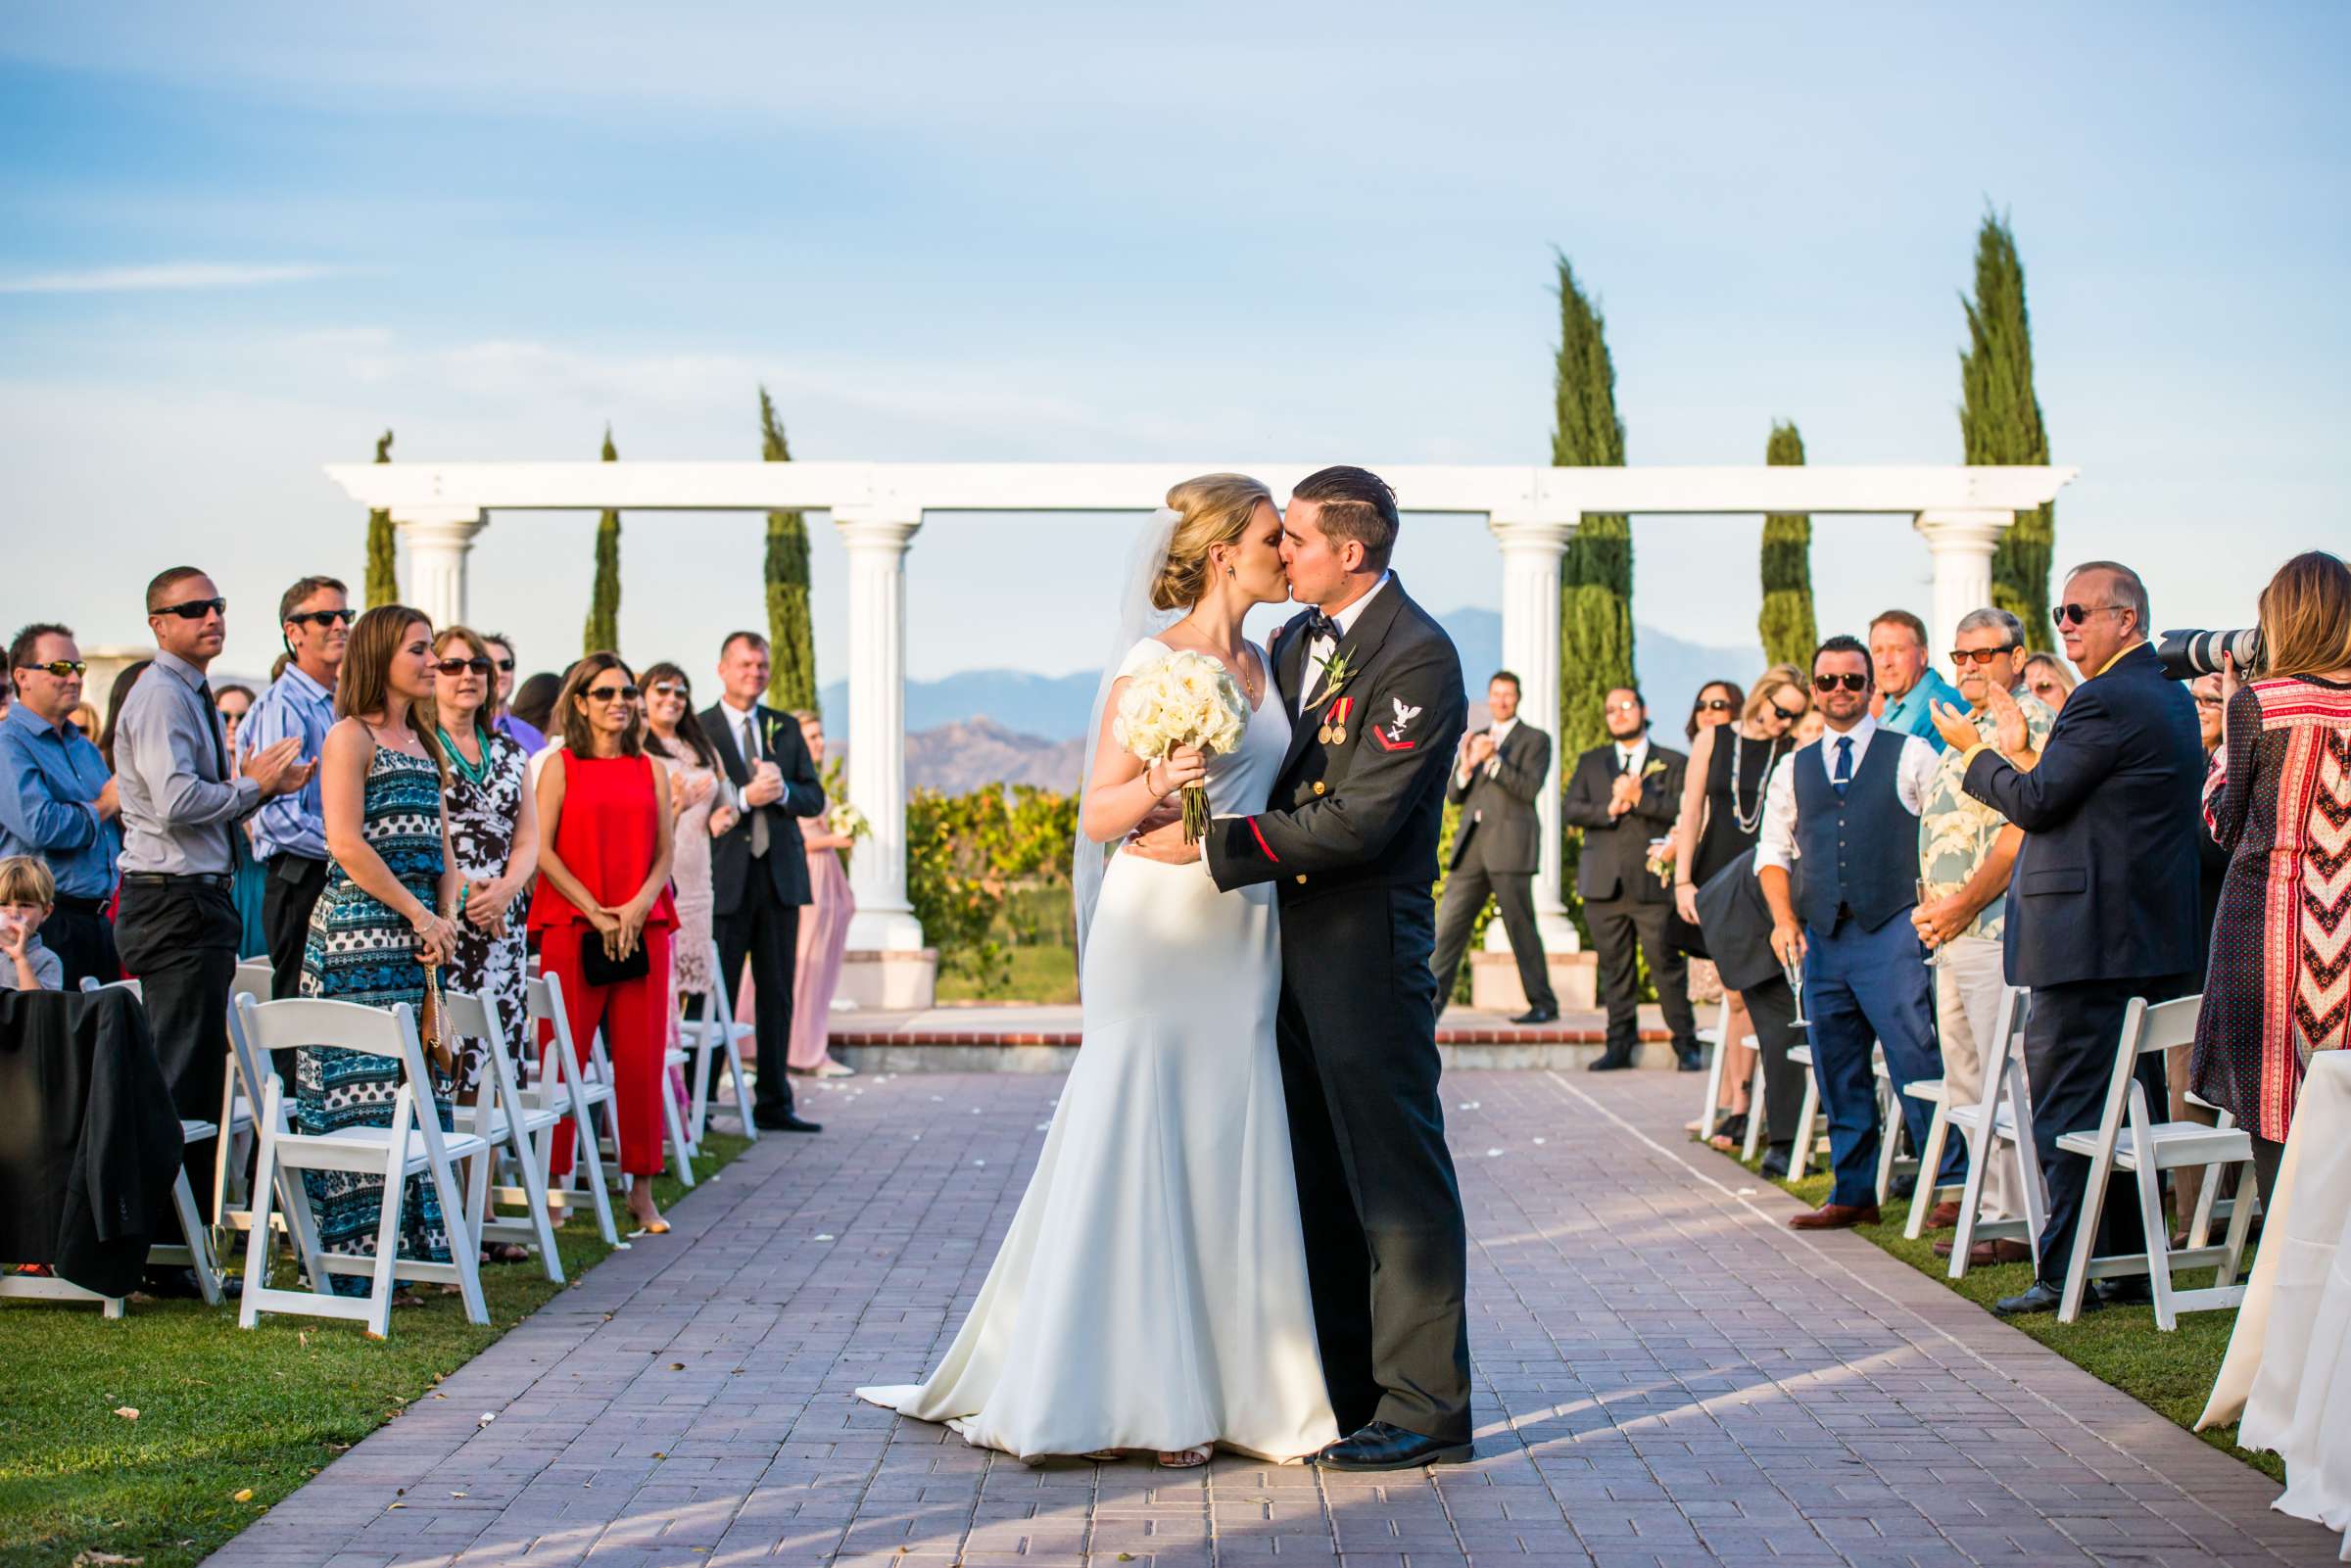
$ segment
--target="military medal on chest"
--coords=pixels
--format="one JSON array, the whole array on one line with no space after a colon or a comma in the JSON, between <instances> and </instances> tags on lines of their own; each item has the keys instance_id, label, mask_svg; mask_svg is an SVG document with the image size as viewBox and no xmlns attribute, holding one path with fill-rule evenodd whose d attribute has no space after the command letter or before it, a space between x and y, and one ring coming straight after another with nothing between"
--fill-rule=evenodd
<instances>
[{"instance_id":1,"label":"military medal on chest","mask_svg":"<svg viewBox=\"0 0 2351 1568\"><path fill-rule=\"evenodd\" d=\"M1355 699L1351 695L1333 698L1326 710L1324 723L1319 731L1319 737L1324 745L1344 744L1347 736L1346 723Z\"/></svg>"}]
</instances>

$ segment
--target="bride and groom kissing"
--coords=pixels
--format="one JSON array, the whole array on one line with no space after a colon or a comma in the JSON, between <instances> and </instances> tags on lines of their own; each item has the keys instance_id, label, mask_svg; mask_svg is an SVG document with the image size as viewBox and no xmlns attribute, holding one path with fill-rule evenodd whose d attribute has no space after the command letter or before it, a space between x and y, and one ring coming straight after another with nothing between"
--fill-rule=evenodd
<instances>
[{"instance_id":1,"label":"bride and groom kissing","mask_svg":"<svg viewBox=\"0 0 2351 1568\"><path fill-rule=\"evenodd\" d=\"M1400 525L1393 492L1366 469L1333 466L1299 483L1285 515L1256 479L1216 473L1176 485L1139 543L1095 710L1075 861L1083 1039L1025 1196L977 1300L944 1356L922 1385L859 1389L860 1396L1025 1459L1150 1453L1169 1466L1204 1463L1215 1449L1356 1471L1466 1460L1470 1447L1464 1224L1439 1100L1432 898L1444 790L1466 706L1453 642L1386 568ZM1238 745L1221 756L1186 747L1147 766L1112 738L1126 679L1177 650L1211 656L1237 682L1251 709ZM1186 843L1174 800L1191 783L1204 783L1215 817L1199 843ZM1260 652L1241 632L1253 605L1294 599L1302 605Z\"/></svg>"}]
</instances>

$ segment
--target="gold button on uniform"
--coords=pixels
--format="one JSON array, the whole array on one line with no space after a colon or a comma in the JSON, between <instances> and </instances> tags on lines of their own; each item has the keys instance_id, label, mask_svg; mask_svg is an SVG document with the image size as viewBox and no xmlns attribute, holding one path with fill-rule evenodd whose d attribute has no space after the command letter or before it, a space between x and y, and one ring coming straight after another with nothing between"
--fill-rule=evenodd
<instances>
[{"instance_id":1,"label":"gold button on uniform","mask_svg":"<svg viewBox=\"0 0 2351 1568\"><path fill-rule=\"evenodd\" d=\"M1318 780L1312 785L1314 793L1319 796L1325 792L1326 786L1325 782Z\"/></svg>"},{"instance_id":2,"label":"gold button on uniform","mask_svg":"<svg viewBox=\"0 0 2351 1568\"><path fill-rule=\"evenodd\" d=\"M1298 874L1295 879L1297 883L1304 884L1308 879L1306 874Z\"/></svg>"}]
</instances>

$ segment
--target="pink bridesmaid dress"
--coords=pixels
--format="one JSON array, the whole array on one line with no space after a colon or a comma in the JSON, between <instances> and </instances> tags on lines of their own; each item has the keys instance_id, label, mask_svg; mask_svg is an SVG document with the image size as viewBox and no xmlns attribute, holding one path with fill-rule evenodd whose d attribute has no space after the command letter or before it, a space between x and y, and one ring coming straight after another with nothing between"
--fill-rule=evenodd
<instances>
[{"instance_id":1,"label":"pink bridesmaid dress","mask_svg":"<svg viewBox=\"0 0 2351 1568\"><path fill-rule=\"evenodd\" d=\"M830 1009L840 982L850 923L856 906L840 853L830 847L806 851L812 902L800 912L792 1031L787 1063L793 1070L813 1070L828 1062Z\"/></svg>"}]
</instances>

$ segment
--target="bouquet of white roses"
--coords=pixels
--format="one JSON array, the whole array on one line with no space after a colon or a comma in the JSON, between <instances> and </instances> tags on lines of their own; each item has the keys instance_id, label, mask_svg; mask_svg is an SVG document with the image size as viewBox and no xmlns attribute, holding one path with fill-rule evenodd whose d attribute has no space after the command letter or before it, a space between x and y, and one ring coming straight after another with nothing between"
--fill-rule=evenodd
<instances>
[{"instance_id":1,"label":"bouquet of white roses","mask_svg":"<svg viewBox=\"0 0 2351 1568\"><path fill-rule=\"evenodd\" d=\"M848 801L843 800L831 805L826 814L826 822L829 832L846 836L854 840L869 836L871 832L870 823L862 811Z\"/></svg>"},{"instance_id":2,"label":"bouquet of white roses","mask_svg":"<svg viewBox=\"0 0 2351 1568\"><path fill-rule=\"evenodd\" d=\"M1250 714L1247 699L1234 680L1218 661L1196 652L1176 651L1135 671L1120 698L1112 735L1116 742L1149 766L1164 760L1179 746L1192 745L1212 755L1227 754L1239 746ZM1183 820L1186 842L1197 842L1207 830L1210 809L1204 784L1194 783L1183 789Z\"/></svg>"}]
</instances>

